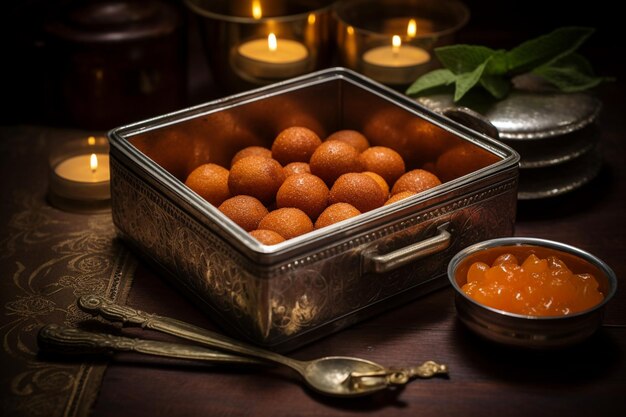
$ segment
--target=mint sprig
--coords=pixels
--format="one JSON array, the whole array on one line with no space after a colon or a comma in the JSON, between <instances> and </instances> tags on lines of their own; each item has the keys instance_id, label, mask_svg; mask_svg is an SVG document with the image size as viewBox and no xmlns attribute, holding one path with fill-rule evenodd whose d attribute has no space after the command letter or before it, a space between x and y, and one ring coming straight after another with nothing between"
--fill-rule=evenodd
<instances>
[{"instance_id":1,"label":"mint sprig","mask_svg":"<svg viewBox=\"0 0 626 417\"><path fill-rule=\"evenodd\" d=\"M595 76L589 61L575 52L594 32L594 28L580 27L562 27L552 32L527 41L510 50L495 50L484 46L460 44L436 48L434 52L444 68L434 70L421 76L406 90L406 94L412 96L425 95L437 89L454 86L454 101L460 101L473 87L480 86L498 100L506 97L512 88L512 78L516 75L530 72L542 78L562 91L567 92L581 91L594 87L611 78Z\"/></svg>"}]
</instances>

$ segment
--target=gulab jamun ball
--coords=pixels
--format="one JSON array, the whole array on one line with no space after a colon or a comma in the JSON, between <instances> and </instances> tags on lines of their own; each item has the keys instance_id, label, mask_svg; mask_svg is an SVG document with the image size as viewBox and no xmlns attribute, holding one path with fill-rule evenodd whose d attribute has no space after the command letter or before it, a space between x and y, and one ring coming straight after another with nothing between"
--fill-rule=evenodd
<instances>
[{"instance_id":1,"label":"gulab jamun ball","mask_svg":"<svg viewBox=\"0 0 626 417\"><path fill-rule=\"evenodd\" d=\"M398 193L391 196L384 204L385 206L396 202L416 194L418 193L411 191L403 191Z\"/></svg>"},{"instance_id":2,"label":"gulab jamun ball","mask_svg":"<svg viewBox=\"0 0 626 417\"><path fill-rule=\"evenodd\" d=\"M249 234L263 244L268 245L274 245L285 241L284 237L274 231L265 229L255 229L257 230L250 231Z\"/></svg>"},{"instance_id":3,"label":"gulab jamun ball","mask_svg":"<svg viewBox=\"0 0 626 417\"><path fill-rule=\"evenodd\" d=\"M278 208L293 207L297 208L303 211L314 221L319 215L328 205L328 200L329 190L325 183L318 177L312 174L303 173L305 174L297 174L287 177L279 189L276 196L276 204Z\"/></svg>"},{"instance_id":4,"label":"gulab jamun ball","mask_svg":"<svg viewBox=\"0 0 626 417\"><path fill-rule=\"evenodd\" d=\"M242 159L248 156L261 156L265 157L270 158L272 157L272 153L270 149L260 146L249 146L242 149L236 153L233 157L231 161L231 166L241 159Z\"/></svg>"},{"instance_id":5,"label":"gulab jamun ball","mask_svg":"<svg viewBox=\"0 0 626 417\"><path fill-rule=\"evenodd\" d=\"M336 180L331 189L329 195L329 204L342 202L350 204L356 208L362 213L369 211L382 206L387 199L387 197L376 181L371 177L362 173L348 173L342 175Z\"/></svg>"},{"instance_id":6,"label":"gulab jamun ball","mask_svg":"<svg viewBox=\"0 0 626 417\"><path fill-rule=\"evenodd\" d=\"M352 146L344 142L333 140L322 143L314 152L309 162L311 173L321 178L328 186L332 186L336 179L342 175L347 173L362 172L362 167L359 158L359 152Z\"/></svg>"},{"instance_id":7,"label":"gulab jamun ball","mask_svg":"<svg viewBox=\"0 0 626 417\"><path fill-rule=\"evenodd\" d=\"M405 173L405 164L401 155L391 148L383 146L375 146L367 149L360 154L360 160L364 170L374 172L383 177L388 184L393 184L401 175Z\"/></svg>"},{"instance_id":8,"label":"gulab jamun ball","mask_svg":"<svg viewBox=\"0 0 626 417\"><path fill-rule=\"evenodd\" d=\"M221 212L241 227L248 232L257 229L260 222L268 213L267 208L257 199L253 197L245 195L238 195L225 200L218 208Z\"/></svg>"},{"instance_id":9,"label":"gulab jamun ball","mask_svg":"<svg viewBox=\"0 0 626 417\"><path fill-rule=\"evenodd\" d=\"M415 167L420 166L429 161L434 161L447 149L456 141L452 134L426 120L419 118L412 118L405 126L404 130L407 140L407 146L401 150L406 164Z\"/></svg>"},{"instance_id":10,"label":"gulab jamun ball","mask_svg":"<svg viewBox=\"0 0 626 417\"><path fill-rule=\"evenodd\" d=\"M390 191L388 183L387 183L383 177L376 173L369 171L365 171L361 173L369 176L375 180L378 184L383 192L385 196L388 196Z\"/></svg>"},{"instance_id":11,"label":"gulab jamun ball","mask_svg":"<svg viewBox=\"0 0 626 417\"><path fill-rule=\"evenodd\" d=\"M272 157L282 165L285 165L291 162L308 162L312 154L322 142L318 135L313 131L305 127L294 126L285 129L278 134L271 147Z\"/></svg>"},{"instance_id":12,"label":"gulab jamun ball","mask_svg":"<svg viewBox=\"0 0 626 417\"><path fill-rule=\"evenodd\" d=\"M320 215L317 219L314 225L315 229L319 229L330 225L356 216L361 214L361 212L349 203L334 203L336 204L329 205Z\"/></svg>"},{"instance_id":13,"label":"gulab jamun ball","mask_svg":"<svg viewBox=\"0 0 626 417\"><path fill-rule=\"evenodd\" d=\"M150 132L145 135L139 135L133 138L133 144L157 164L183 182L194 169L203 164L213 160L216 158L210 158L210 149L206 146L198 146L198 143L205 143L202 141L197 140L197 135L192 132L187 132L176 129L159 130Z\"/></svg>"},{"instance_id":14,"label":"gulab jamun ball","mask_svg":"<svg viewBox=\"0 0 626 417\"><path fill-rule=\"evenodd\" d=\"M283 168L275 159L255 155L244 158L236 162L231 168L228 183L229 189L232 195L248 195L257 198L263 203L269 205L275 200L276 193L283 182L285 178Z\"/></svg>"},{"instance_id":15,"label":"gulab jamun ball","mask_svg":"<svg viewBox=\"0 0 626 417\"><path fill-rule=\"evenodd\" d=\"M194 191L211 204L217 207L224 201L231 197L228 185L229 171L225 168L216 164L210 163L197 166L188 176L185 183L188 187Z\"/></svg>"},{"instance_id":16,"label":"gulab jamun ball","mask_svg":"<svg viewBox=\"0 0 626 417\"><path fill-rule=\"evenodd\" d=\"M336 140L341 141L353 146L357 151L362 152L369 148L370 144L368 140L361 132L355 130L345 129L344 130L340 130L333 133L326 138L325 141Z\"/></svg>"},{"instance_id":17,"label":"gulab jamun ball","mask_svg":"<svg viewBox=\"0 0 626 417\"><path fill-rule=\"evenodd\" d=\"M291 162L283 167L283 169L285 173L285 177L296 174L311 173L309 165L307 162Z\"/></svg>"},{"instance_id":18,"label":"gulab jamun ball","mask_svg":"<svg viewBox=\"0 0 626 417\"><path fill-rule=\"evenodd\" d=\"M371 116L363 127L363 133L368 139L372 146L385 146L391 148L404 155L409 146L407 136L404 127L408 121L412 118L406 111L393 107L387 107L377 112Z\"/></svg>"},{"instance_id":19,"label":"gulab jamun ball","mask_svg":"<svg viewBox=\"0 0 626 417\"><path fill-rule=\"evenodd\" d=\"M410 191L416 193L418 193L434 187L441 184L441 182L437 176L430 172L422 169L415 169L403 174L395 183L392 188L391 194L394 195L404 191Z\"/></svg>"},{"instance_id":20,"label":"gulab jamun ball","mask_svg":"<svg viewBox=\"0 0 626 417\"><path fill-rule=\"evenodd\" d=\"M291 207L287 208L280 208L272 211L265 216L260 222L258 226L259 229L264 229L271 230L282 236L287 240L304 234L313 230L313 224L309 216L300 209Z\"/></svg>"},{"instance_id":21,"label":"gulab jamun ball","mask_svg":"<svg viewBox=\"0 0 626 417\"><path fill-rule=\"evenodd\" d=\"M443 181L449 181L460 177L497 162L498 158L494 155L477 146L469 144L461 144L450 149L440 155L436 162L436 171Z\"/></svg>"}]
</instances>

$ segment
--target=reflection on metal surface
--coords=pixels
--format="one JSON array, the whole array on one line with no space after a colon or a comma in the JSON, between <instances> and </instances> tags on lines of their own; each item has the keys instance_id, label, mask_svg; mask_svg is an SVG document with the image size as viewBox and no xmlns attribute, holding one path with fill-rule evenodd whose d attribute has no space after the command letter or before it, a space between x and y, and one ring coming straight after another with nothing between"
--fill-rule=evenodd
<instances>
[{"instance_id":1,"label":"reflection on metal surface","mask_svg":"<svg viewBox=\"0 0 626 417\"><path fill-rule=\"evenodd\" d=\"M325 326L332 326L335 319L346 315L371 313L387 308L378 303L410 289L418 296L420 284L443 275L447 261L455 251L490 236L505 236L512 230L516 195L516 182L509 182L456 199L427 211L415 213L389 226L364 231L349 239L319 248L315 255L298 258L266 268L248 261L186 213L174 207L153 191L145 187L125 169L117 166L114 182L118 195L114 202L114 219L128 240L143 248L153 260L170 271L205 307L209 306L215 319L237 334L263 344L271 345L300 343L301 336ZM437 225L443 219L450 224L450 231L456 237L448 249L419 262L395 269L389 273L370 277L360 273L360 252L368 248L378 247L380 251L405 246L410 242L420 241L433 235ZM183 236L186 238L173 240L169 236ZM160 227L156 233L155 218Z\"/></svg>"},{"instance_id":2,"label":"reflection on metal surface","mask_svg":"<svg viewBox=\"0 0 626 417\"><path fill-rule=\"evenodd\" d=\"M124 237L166 272L185 293L207 309L223 328L256 343L278 349L289 349L444 285L445 264L456 250L487 237L512 234L515 213L518 154L509 148L442 115L428 111L411 100L346 69L332 69L165 116L111 131L112 160L113 220ZM403 155L408 170L429 164L445 183L425 192L357 216L340 225L333 225L269 247L261 244L182 183L198 154L226 167L238 149L250 145L269 146L283 128L295 125L310 127L323 137L334 131L349 128L362 131L373 145L390 147ZM437 234L437 227L449 222L450 241L423 259L390 263L383 274L362 269L362 253L393 254Z\"/></svg>"},{"instance_id":3,"label":"reflection on metal surface","mask_svg":"<svg viewBox=\"0 0 626 417\"><path fill-rule=\"evenodd\" d=\"M572 160L556 165L543 168L522 170L520 173L520 179L518 197L521 200L530 200L558 196L577 189L588 183L597 176L601 169L603 163L603 159L600 150L596 148Z\"/></svg>"},{"instance_id":4,"label":"reflection on metal surface","mask_svg":"<svg viewBox=\"0 0 626 417\"><path fill-rule=\"evenodd\" d=\"M601 102L594 96L584 93L573 93L513 91L506 99L472 103L472 108L485 116L498 130L502 139L529 141L567 134L582 129L595 121L601 109ZM417 101L432 109L442 109L454 105L452 95L446 94L421 97Z\"/></svg>"},{"instance_id":5,"label":"reflection on metal surface","mask_svg":"<svg viewBox=\"0 0 626 417\"><path fill-rule=\"evenodd\" d=\"M403 369L387 369L378 364L362 358L342 356L327 356L307 361L301 361L231 339L220 334L180 321L168 317L160 316L115 303L100 296L88 295L80 298L77 304L85 311L112 321L154 330L224 351L279 364L289 367L298 373L310 387L323 394L341 397L350 397L368 395L391 386L406 384L413 376L428 377L447 372L447 367L430 361L419 366ZM104 347L116 350L133 350L139 352L173 357L202 359L211 361L238 362L245 363L246 360L215 352L209 352L196 346L186 347L177 344L159 343L116 337L109 335L87 335L74 329L60 330L56 327L44 328L39 335L43 347L47 345L52 349L58 349L59 345L98 348ZM376 384L367 383L372 380L378 380Z\"/></svg>"}]
</instances>

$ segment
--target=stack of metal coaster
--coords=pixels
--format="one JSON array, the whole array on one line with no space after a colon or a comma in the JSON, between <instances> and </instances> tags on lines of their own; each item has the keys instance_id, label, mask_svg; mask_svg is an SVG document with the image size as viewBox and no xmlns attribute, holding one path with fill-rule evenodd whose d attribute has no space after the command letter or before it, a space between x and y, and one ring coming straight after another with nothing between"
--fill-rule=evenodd
<instances>
[{"instance_id":1,"label":"stack of metal coaster","mask_svg":"<svg viewBox=\"0 0 626 417\"><path fill-rule=\"evenodd\" d=\"M592 95L584 93L564 93L543 89L539 91L535 88L518 88L527 86L518 82L514 91L503 100L476 101L467 106L482 115L498 129L500 140L516 150L520 155L520 181L518 191L518 198L524 200L536 199L556 196L578 188L590 181L598 174L602 165L602 157L599 147L599 130L595 122L601 109L601 102ZM439 111L459 104L453 102L452 96L447 94L421 97L417 101L432 109Z\"/></svg>"}]
</instances>

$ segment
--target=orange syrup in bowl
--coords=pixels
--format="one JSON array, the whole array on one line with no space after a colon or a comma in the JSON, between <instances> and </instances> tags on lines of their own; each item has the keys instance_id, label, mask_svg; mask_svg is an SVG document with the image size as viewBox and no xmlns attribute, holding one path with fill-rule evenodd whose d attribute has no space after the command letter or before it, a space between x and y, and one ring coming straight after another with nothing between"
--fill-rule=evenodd
<instances>
[{"instance_id":1,"label":"orange syrup in bowl","mask_svg":"<svg viewBox=\"0 0 626 417\"><path fill-rule=\"evenodd\" d=\"M574 273L558 255L552 255L542 258L531 252L521 263L513 253L502 253L490 264L478 261L472 263L467 272L467 281L461 288L467 295L479 303L489 307L517 314L536 316L555 316L571 314L586 310L600 303L604 297L594 276L590 272Z\"/></svg>"}]
</instances>

